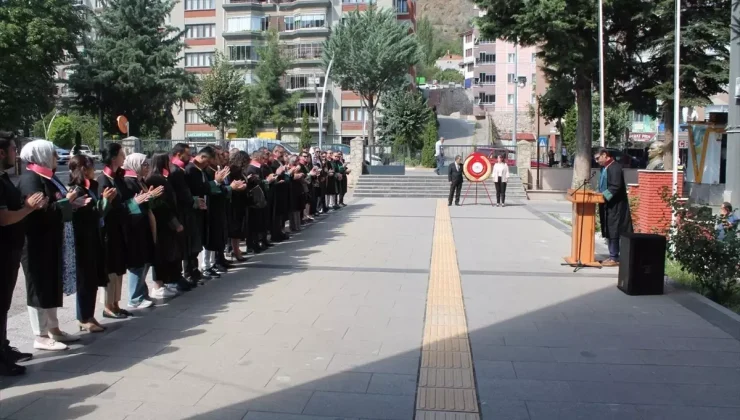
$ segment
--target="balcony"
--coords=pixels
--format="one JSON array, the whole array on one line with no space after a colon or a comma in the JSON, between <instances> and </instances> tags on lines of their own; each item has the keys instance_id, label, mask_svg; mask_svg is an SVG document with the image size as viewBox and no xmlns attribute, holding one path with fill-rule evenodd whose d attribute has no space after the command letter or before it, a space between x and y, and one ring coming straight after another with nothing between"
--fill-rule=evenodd
<instances>
[{"instance_id":1,"label":"balcony","mask_svg":"<svg viewBox=\"0 0 740 420\"><path fill-rule=\"evenodd\" d=\"M273 11L277 10L277 3L279 2L268 0L223 0L223 8L227 11Z\"/></svg>"},{"instance_id":2,"label":"balcony","mask_svg":"<svg viewBox=\"0 0 740 420\"><path fill-rule=\"evenodd\" d=\"M327 26L323 26L321 27L316 27L304 28L289 30L285 30L280 32L281 38L291 38L309 36L328 36L330 32L330 28Z\"/></svg>"},{"instance_id":3,"label":"balcony","mask_svg":"<svg viewBox=\"0 0 740 420\"><path fill-rule=\"evenodd\" d=\"M245 39L243 38L252 39L259 39L264 37L265 31L257 30L244 30L240 31L224 31L221 36L226 39Z\"/></svg>"},{"instance_id":4,"label":"balcony","mask_svg":"<svg viewBox=\"0 0 740 420\"><path fill-rule=\"evenodd\" d=\"M482 60L478 58L476 58L475 63L476 66L492 66L496 64L496 61L484 60Z\"/></svg>"},{"instance_id":5,"label":"balcony","mask_svg":"<svg viewBox=\"0 0 740 420\"><path fill-rule=\"evenodd\" d=\"M282 10L288 11L303 8L307 8L311 7L316 8L322 7L329 8L332 4L332 0L281 0L279 2L281 11Z\"/></svg>"}]
</instances>

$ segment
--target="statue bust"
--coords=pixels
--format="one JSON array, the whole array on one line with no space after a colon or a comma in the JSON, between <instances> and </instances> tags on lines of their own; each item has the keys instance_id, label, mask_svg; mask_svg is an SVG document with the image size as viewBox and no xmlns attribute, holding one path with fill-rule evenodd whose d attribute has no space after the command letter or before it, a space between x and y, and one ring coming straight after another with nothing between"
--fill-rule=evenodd
<instances>
[{"instance_id":1,"label":"statue bust","mask_svg":"<svg viewBox=\"0 0 740 420\"><path fill-rule=\"evenodd\" d=\"M665 144L661 141L655 141L651 143L648 152L648 157L649 161L646 170L664 170L664 150Z\"/></svg>"}]
</instances>

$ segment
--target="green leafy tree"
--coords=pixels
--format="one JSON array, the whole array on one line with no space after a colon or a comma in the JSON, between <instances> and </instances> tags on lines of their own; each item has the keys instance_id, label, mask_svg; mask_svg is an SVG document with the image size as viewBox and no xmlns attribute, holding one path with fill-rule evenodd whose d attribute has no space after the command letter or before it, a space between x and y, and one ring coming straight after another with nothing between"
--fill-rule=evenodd
<instances>
[{"instance_id":1,"label":"green leafy tree","mask_svg":"<svg viewBox=\"0 0 740 420\"><path fill-rule=\"evenodd\" d=\"M628 104L624 103L605 108L605 144L609 147L618 147L622 145L625 138L626 131L631 125ZM561 135L564 145L570 154L576 151L576 129L578 114L577 108L574 104L566 113L563 118L561 125ZM592 110L593 114L592 119L592 138L598 138L600 131L600 108L598 95L594 95ZM599 145L597 143L593 143L591 147Z\"/></svg>"},{"instance_id":2,"label":"green leafy tree","mask_svg":"<svg viewBox=\"0 0 740 420\"><path fill-rule=\"evenodd\" d=\"M556 127L562 132L562 128L561 123L566 114L575 105L575 98L572 81L566 78L555 78L551 80L545 93L538 98L538 105L540 109L540 115L545 121L548 124L555 122Z\"/></svg>"},{"instance_id":3,"label":"green leafy tree","mask_svg":"<svg viewBox=\"0 0 740 420\"><path fill-rule=\"evenodd\" d=\"M365 12L354 11L349 13L346 18L333 27L331 36L325 41L323 61L325 69L333 59L331 75L343 89L352 91L359 95L368 113L368 144L375 144L375 112L384 94L397 88L407 76L409 69L423 58L416 36L409 32L408 26L399 22L393 9L379 8L372 6Z\"/></svg>"},{"instance_id":4,"label":"green leafy tree","mask_svg":"<svg viewBox=\"0 0 740 420\"><path fill-rule=\"evenodd\" d=\"M73 147L75 139L75 129L72 120L66 116L57 116L54 120L49 129L49 136L48 140L52 142L57 146L62 148L69 149Z\"/></svg>"},{"instance_id":5,"label":"green leafy tree","mask_svg":"<svg viewBox=\"0 0 740 420\"><path fill-rule=\"evenodd\" d=\"M437 124L433 118L424 125L424 132L422 133L423 145L421 157L421 165L428 168L433 168L436 166L435 151L435 144L439 137Z\"/></svg>"},{"instance_id":6,"label":"green leafy tree","mask_svg":"<svg viewBox=\"0 0 740 420\"><path fill-rule=\"evenodd\" d=\"M731 8L731 0L681 0L681 47L679 75L680 97L681 106L693 107L706 105L712 103L710 97L726 91L729 77L729 54L728 41L737 42L738 31L733 27L733 37L730 33L731 28L727 23ZM639 112L655 115L656 101L661 101L660 114L665 125L666 153L664 159L666 171L672 169L672 156L674 92L675 0L660 0L655 2L653 13L644 17L650 30L645 32L646 43L645 50L650 56L641 73L641 89L627 93L637 96L649 93L654 99L650 107Z\"/></svg>"},{"instance_id":7,"label":"green leafy tree","mask_svg":"<svg viewBox=\"0 0 740 420\"><path fill-rule=\"evenodd\" d=\"M435 57L436 51L436 31L430 20L426 16L422 16L417 22L416 28L416 32L421 54L422 54L423 58L419 64L432 68L437 57Z\"/></svg>"},{"instance_id":8,"label":"green leafy tree","mask_svg":"<svg viewBox=\"0 0 740 420\"><path fill-rule=\"evenodd\" d=\"M413 90L399 90L388 94L383 97L383 111L378 126L378 133L383 143L392 144L406 148L408 155L423 148L423 140L421 134L428 122L434 122L433 113L420 93Z\"/></svg>"},{"instance_id":9,"label":"green leafy tree","mask_svg":"<svg viewBox=\"0 0 740 420\"><path fill-rule=\"evenodd\" d=\"M205 75L200 81L200 93L198 97L198 113L204 123L217 127L221 135L221 139L225 139L228 127L236 118L239 108L239 104L245 84L242 72L237 69L226 59L222 53L216 52L211 72Z\"/></svg>"},{"instance_id":10,"label":"green leafy tree","mask_svg":"<svg viewBox=\"0 0 740 420\"><path fill-rule=\"evenodd\" d=\"M83 145L87 145L92 151L97 151L99 144L99 124L97 118L87 115L86 115L73 112L66 115L72 123L74 131L80 133Z\"/></svg>"},{"instance_id":11,"label":"green leafy tree","mask_svg":"<svg viewBox=\"0 0 740 420\"><path fill-rule=\"evenodd\" d=\"M310 148L313 138L310 130L309 115L307 110L304 110L302 117L301 134L300 132L299 150Z\"/></svg>"},{"instance_id":12,"label":"green leafy tree","mask_svg":"<svg viewBox=\"0 0 740 420\"><path fill-rule=\"evenodd\" d=\"M574 104L565 114L562 119L560 132L563 144L570 155L576 151L576 130L578 118L578 113Z\"/></svg>"},{"instance_id":13,"label":"green leafy tree","mask_svg":"<svg viewBox=\"0 0 740 420\"><path fill-rule=\"evenodd\" d=\"M277 132L277 139L281 138L283 128L294 125L296 109L301 96L300 92L289 93L282 83L285 75L291 64L290 59L284 54L279 42L279 36L277 30L270 30L267 34L265 45L259 49L258 53L260 60L255 70L257 82L250 95L252 121L256 123L258 128L264 126L265 122L270 122Z\"/></svg>"},{"instance_id":14,"label":"green leafy tree","mask_svg":"<svg viewBox=\"0 0 740 420\"><path fill-rule=\"evenodd\" d=\"M248 85L241 91L241 99L238 106L236 120L237 137L242 138L248 138L256 136L256 129L258 124L255 118L255 114L252 100L254 92L254 86Z\"/></svg>"},{"instance_id":15,"label":"green leafy tree","mask_svg":"<svg viewBox=\"0 0 740 420\"><path fill-rule=\"evenodd\" d=\"M69 84L83 112L94 115L102 108L104 130L117 133L116 116L125 115L131 124L131 135L154 134L164 137L174 124L173 107L193 99L197 90L196 76L177 66L184 47L182 30L166 23L177 0L108 0L105 9L93 19L94 38L85 40L85 48L69 79Z\"/></svg>"},{"instance_id":16,"label":"green leafy tree","mask_svg":"<svg viewBox=\"0 0 740 420\"><path fill-rule=\"evenodd\" d=\"M438 81L440 83L448 83L452 82L461 84L464 83L464 75L456 70L448 69L442 70L438 69L433 78L433 79Z\"/></svg>"},{"instance_id":17,"label":"green leafy tree","mask_svg":"<svg viewBox=\"0 0 740 420\"><path fill-rule=\"evenodd\" d=\"M549 80L571 80L575 95L578 113L576 132L576 155L572 181L575 186L590 176L592 133L592 91L594 83L598 81L597 3L590 0L475 0L476 4L487 13L477 20L483 37L490 39L500 39L526 46L540 46L539 57L544 64L545 77ZM604 5L605 23L605 39L620 39L619 43L606 43L607 69L617 65L621 68L627 68L639 59L639 36L642 32L641 21L633 16L645 14L652 6L647 2L636 2L632 0L612 0ZM628 72L620 70L608 82L610 87L617 84L616 76L625 77Z\"/></svg>"},{"instance_id":18,"label":"green leafy tree","mask_svg":"<svg viewBox=\"0 0 740 420\"><path fill-rule=\"evenodd\" d=\"M34 121L50 111L53 107L55 67L67 57L74 57L77 53L77 43L87 27L83 11L68 0L5 0L0 3L0 129L29 131Z\"/></svg>"}]
</instances>

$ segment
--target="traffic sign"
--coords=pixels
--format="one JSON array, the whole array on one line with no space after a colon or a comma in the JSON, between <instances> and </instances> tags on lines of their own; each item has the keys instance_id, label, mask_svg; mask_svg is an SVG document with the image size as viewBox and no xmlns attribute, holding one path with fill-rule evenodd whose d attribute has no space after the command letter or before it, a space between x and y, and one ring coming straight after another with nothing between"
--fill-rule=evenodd
<instances>
[{"instance_id":1,"label":"traffic sign","mask_svg":"<svg viewBox=\"0 0 740 420\"><path fill-rule=\"evenodd\" d=\"M546 147L547 145L547 136L540 136L538 141L538 145L541 147Z\"/></svg>"}]
</instances>

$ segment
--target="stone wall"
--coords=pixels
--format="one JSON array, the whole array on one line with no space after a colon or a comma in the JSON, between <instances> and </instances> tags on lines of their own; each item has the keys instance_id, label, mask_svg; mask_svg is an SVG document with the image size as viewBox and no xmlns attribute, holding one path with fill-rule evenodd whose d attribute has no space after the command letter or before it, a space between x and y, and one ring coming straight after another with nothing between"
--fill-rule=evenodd
<instances>
[{"instance_id":1,"label":"stone wall","mask_svg":"<svg viewBox=\"0 0 740 420\"><path fill-rule=\"evenodd\" d=\"M430 106L437 108L437 114L447 116L453 113L460 113L460 115L473 115L473 104L465 88L460 88L444 88L424 91L424 95L427 99Z\"/></svg>"},{"instance_id":2,"label":"stone wall","mask_svg":"<svg viewBox=\"0 0 740 420\"><path fill-rule=\"evenodd\" d=\"M516 150L517 170L521 177L521 181L526 189L530 189L531 187L530 172L532 156L532 152L534 148L532 142L522 140L517 143Z\"/></svg>"},{"instance_id":3,"label":"stone wall","mask_svg":"<svg viewBox=\"0 0 740 420\"><path fill-rule=\"evenodd\" d=\"M501 111L497 110L490 113L497 128L500 134L509 133L508 139L512 138L510 134L513 128L514 122L514 115L513 111ZM534 122L526 110L520 110L517 114L517 132L521 132L536 133L536 128Z\"/></svg>"},{"instance_id":4,"label":"stone wall","mask_svg":"<svg viewBox=\"0 0 740 420\"><path fill-rule=\"evenodd\" d=\"M362 173L363 152L364 146L363 138L357 137L350 140L350 162L347 167L352 171L348 177L348 188L353 188L357 182L359 177Z\"/></svg>"},{"instance_id":5,"label":"stone wall","mask_svg":"<svg viewBox=\"0 0 740 420\"><path fill-rule=\"evenodd\" d=\"M641 233L653 233L664 234L670 226L672 215L671 207L663 200L662 193L667 187L669 195L672 189L672 171L657 171L639 170L638 175L638 185L629 185L628 195L637 199L634 224L635 231ZM678 172L678 196L683 198L684 192L684 173Z\"/></svg>"}]
</instances>

